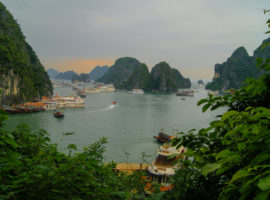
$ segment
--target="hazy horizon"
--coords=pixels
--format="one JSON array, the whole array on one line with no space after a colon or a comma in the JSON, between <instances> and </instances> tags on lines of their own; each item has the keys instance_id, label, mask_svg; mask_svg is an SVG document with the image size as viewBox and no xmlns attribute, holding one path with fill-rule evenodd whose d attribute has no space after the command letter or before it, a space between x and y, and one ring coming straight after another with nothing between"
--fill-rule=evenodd
<instances>
[{"instance_id":1,"label":"hazy horizon","mask_svg":"<svg viewBox=\"0 0 270 200\"><path fill-rule=\"evenodd\" d=\"M212 80L215 64L224 62L232 53L236 49L241 46L245 46L250 56L267 36L263 33L267 30L266 22L267 16L263 14L263 9L270 8L268 0L260 0L256 1L248 0L222 0L218 1L208 0L201 2L196 1L172 0L168 1L156 0L139 0L135 1L127 0L113 0L109 1L95 0L82 0L78 1L66 0L48 1L36 0L1 0L18 22L27 40L37 54L45 68L54 68L61 71L73 70L80 73L87 73L98 65L106 65L111 66L118 58L127 56L133 57L146 64L150 69L156 64L162 61L168 62L170 66L176 68L186 77L196 80Z\"/></svg>"}]
</instances>

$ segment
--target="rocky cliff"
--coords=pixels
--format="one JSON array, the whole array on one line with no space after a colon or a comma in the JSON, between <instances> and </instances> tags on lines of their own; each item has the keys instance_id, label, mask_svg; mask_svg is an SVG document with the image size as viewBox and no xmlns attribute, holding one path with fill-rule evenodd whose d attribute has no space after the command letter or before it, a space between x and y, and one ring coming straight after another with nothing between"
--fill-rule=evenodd
<instances>
[{"instance_id":1,"label":"rocky cliff","mask_svg":"<svg viewBox=\"0 0 270 200\"><path fill-rule=\"evenodd\" d=\"M105 65L106 66L96 66L89 74L90 81L91 80L97 80L103 76L109 69L109 67Z\"/></svg>"},{"instance_id":2,"label":"rocky cliff","mask_svg":"<svg viewBox=\"0 0 270 200\"><path fill-rule=\"evenodd\" d=\"M183 77L177 69L174 69L169 66L166 62L162 62L156 65L155 65L151 72L151 80L152 90L157 90L166 92L177 91L179 87L180 88L190 88L191 84L190 80Z\"/></svg>"},{"instance_id":3,"label":"rocky cliff","mask_svg":"<svg viewBox=\"0 0 270 200\"><path fill-rule=\"evenodd\" d=\"M116 61L109 69L101 78L96 81L98 82L102 82L107 84L112 83L117 89L121 89L126 88L126 85L128 80L131 76L136 68L141 64L137 59L129 57L124 57L116 60Z\"/></svg>"},{"instance_id":4,"label":"rocky cliff","mask_svg":"<svg viewBox=\"0 0 270 200\"><path fill-rule=\"evenodd\" d=\"M47 74L35 53L29 44L25 40L25 38L18 24L11 14L0 1L0 81L0 103L5 104L22 103L22 102L35 99L45 95L47 96L51 95L53 90L52 85Z\"/></svg>"},{"instance_id":5,"label":"rocky cliff","mask_svg":"<svg viewBox=\"0 0 270 200\"><path fill-rule=\"evenodd\" d=\"M227 61L222 64L215 64L215 73L212 82L206 85L206 89L215 90L220 90L225 91L232 88L239 89L243 85L243 81L245 81L247 77L252 77L256 78L262 73L256 66L256 59L260 57L265 59L270 57L270 46L263 48L264 43L270 43L270 38L266 39L254 52L254 56L249 56L245 48L244 47L240 47L234 51L232 55L227 59Z\"/></svg>"}]
</instances>

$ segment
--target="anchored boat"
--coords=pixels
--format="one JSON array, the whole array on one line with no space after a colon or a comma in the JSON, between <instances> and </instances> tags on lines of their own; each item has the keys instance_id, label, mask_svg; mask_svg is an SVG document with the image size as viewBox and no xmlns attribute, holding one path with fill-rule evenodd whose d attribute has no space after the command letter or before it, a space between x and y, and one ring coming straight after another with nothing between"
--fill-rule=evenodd
<instances>
[{"instance_id":1,"label":"anchored boat","mask_svg":"<svg viewBox=\"0 0 270 200\"><path fill-rule=\"evenodd\" d=\"M181 147L177 149L176 146L172 146L171 144L165 144L167 145L162 145L158 151L157 150L158 155L151 165L148 168L149 175L151 180L155 182L161 183L161 190L164 191L172 190L173 186L169 181L169 178L174 175L176 170L180 169L181 165L180 164L179 159L185 159L184 155L182 155L185 151L185 149L182 145ZM151 191L151 187L148 186L148 191Z\"/></svg>"},{"instance_id":2,"label":"anchored boat","mask_svg":"<svg viewBox=\"0 0 270 200\"><path fill-rule=\"evenodd\" d=\"M162 143L166 143L171 141L171 139L172 139L176 136L171 136L167 134L164 133L162 129L161 131L157 136L153 136L158 142Z\"/></svg>"}]
</instances>

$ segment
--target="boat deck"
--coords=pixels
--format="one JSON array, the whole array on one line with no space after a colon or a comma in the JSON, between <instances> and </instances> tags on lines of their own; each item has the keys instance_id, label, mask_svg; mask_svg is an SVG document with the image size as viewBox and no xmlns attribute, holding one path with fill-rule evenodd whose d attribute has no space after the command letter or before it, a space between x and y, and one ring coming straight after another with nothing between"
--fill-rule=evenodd
<instances>
[{"instance_id":1,"label":"boat deck","mask_svg":"<svg viewBox=\"0 0 270 200\"><path fill-rule=\"evenodd\" d=\"M122 172L128 172L126 173L130 174L135 171L147 170L148 166L150 166L149 164L143 163L117 163L116 166L116 170Z\"/></svg>"}]
</instances>

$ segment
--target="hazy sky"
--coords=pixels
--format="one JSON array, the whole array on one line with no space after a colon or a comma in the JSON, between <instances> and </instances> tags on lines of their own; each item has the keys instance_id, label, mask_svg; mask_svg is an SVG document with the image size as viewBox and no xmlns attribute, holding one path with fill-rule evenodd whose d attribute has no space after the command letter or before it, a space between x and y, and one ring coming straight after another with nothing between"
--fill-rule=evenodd
<instances>
[{"instance_id":1,"label":"hazy sky","mask_svg":"<svg viewBox=\"0 0 270 200\"><path fill-rule=\"evenodd\" d=\"M185 76L195 80L201 79L206 80L212 79L215 64L224 62L238 46L245 46L251 56L254 49L267 37L264 33L267 29L265 22L268 16L263 14L262 9L270 9L270 0L1 0L13 15L20 25L24 34L46 68L53 67L62 71L71 68L78 72L89 72L95 65L112 64L118 57L129 56L134 57L147 64L149 68L162 61L166 61L173 67L177 68Z\"/></svg>"}]
</instances>

